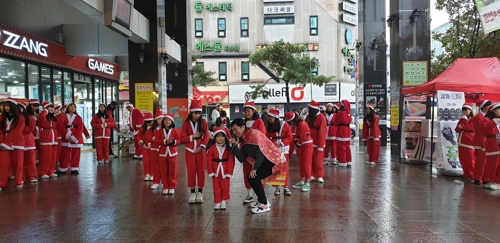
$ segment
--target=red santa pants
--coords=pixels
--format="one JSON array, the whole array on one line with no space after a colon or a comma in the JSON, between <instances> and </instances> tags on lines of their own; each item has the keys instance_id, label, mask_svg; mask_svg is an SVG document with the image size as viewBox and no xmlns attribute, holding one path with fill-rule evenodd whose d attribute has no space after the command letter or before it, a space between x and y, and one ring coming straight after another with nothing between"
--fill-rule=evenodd
<instances>
[{"instance_id":1,"label":"red santa pants","mask_svg":"<svg viewBox=\"0 0 500 243\"><path fill-rule=\"evenodd\" d=\"M289 146L290 147L289 152L289 157L290 157L292 156L295 149L295 141L292 141Z\"/></svg>"},{"instance_id":2,"label":"red santa pants","mask_svg":"<svg viewBox=\"0 0 500 243\"><path fill-rule=\"evenodd\" d=\"M486 162L485 153L486 152L481 149L475 149L474 154L475 159L474 174L474 180L483 181L483 175Z\"/></svg>"},{"instance_id":3,"label":"red santa pants","mask_svg":"<svg viewBox=\"0 0 500 243\"><path fill-rule=\"evenodd\" d=\"M497 173L498 164L500 157L499 153L494 155L486 155L485 158L486 161L485 166L483 177L483 181L488 182L492 182L496 179Z\"/></svg>"},{"instance_id":4,"label":"red santa pants","mask_svg":"<svg viewBox=\"0 0 500 243\"><path fill-rule=\"evenodd\" d=\"M134 135L134 139L135 153L136 156L140 156L143 155L142 148L143 147L139 145L139 143L140 139L139 139L138 135Z\"/></svg>"},{"instance_id":5,"label":"red santa pants","mask_svg":"<svg viewBox=\"0 0 500 243\"><path fill-rule=\"evenodd\" d=\"M374 162L378 163L379 162L380 152L380 140L368 139L367 140L367 148L368 158L369 162ZM350 162L352 161L347 161Z\"/></svg>"},{"instance_id":6,"label":"red santa pants","mask_svg":"<svg viewBox=\"0 0 500 243\"><path fill-rule=\"evenodd\" d=\"M336 141L334 140L326 140L326 145L324 149L324 159L328 159L329 158L334 159L338 158L336 156Z\"/></svg>"},{"instance_id":7,"label":"red santa pants","mask_svg":"<svg viewBox=\"0 0 500 243\"><path fill-rule=\"evenodd\" d=\"M50 175L54 172L56 164L56 159L57 145L40 145L40 150L38 150L39 154L38 155L39 159L38 174L39 176L46 175Z\"/></svg>"},{"instance_id":8,"label":"red santa pants","mask_svg":"<svg viewBox=\"0 0 500 243\"><path fill-rule=\"evenodd\" d=\"M299 156L299 161L300 177L303 178L309 179L312 175L313 152L313 146L310 142L309 144L305 144L298 148Z\"/></svg>"},{"instance_id":9,"label":"red santa pants","mask_svg":"<svg viewBox=\"0 0 500 243\"><path fill-rule=\"evenodd\" d=\"M339 163L343 163L352 162L352 158L350 146L350 141L337 141L337 151L336 149L337 154L337 158Z\"/></svg>"},{"instance_id":10,"label":"red santa pants","mask_svg":"<svg viewBox=\"0 0 500 243\"><path fill-rule=\"evenodd\" d=\"M230 178L222 178L222 174L221 176L220 173L218 177L214 176L212 177L214 196L214 203L221 203L223 200L226 201L230 199Z\"/></svg>"},{"instance_id":11,"label":"red santa pants","mask_svg":"<svg viewBox=\"0 0 500 243\"><path fill-rule=\"evenodd\" d=\"M324 177L323 158L324 160L324 151L319 151L317 147L315 147L313 153L312 172L312 176L317 177L315 178L320 178Z\"/></svg>"},{"instance_id":12,"label":"red santa pants","mask_svg":"<svg viewBox=\"0 0 500 243\"><path fill-rule=\"evenodd\" d=\"M151 165L151 159L150 150L145 148L143 148L143 159L142 159L144 175L148 175L147 174L155 176L155 175L152 174Z\"/></svg>"},{"instance_id":13,"label":"red santa pants","mask_svg":"<svg viewBox=\"0 0 500 243\"><path fill-rule=\"evenodd\" d=\"M167 156L167 157L160 156L158 162L159 160L159 175L160 173L159 179L163 184L163 188L166 189L174 189L176 188L178 172L178 157L177 155L172 157ZM156 178L153 179L156 180Z\"/></svg>"},{"instance_id":14,"label":"red santa pants","mask_svg":"<svg viewBox=\"0 0 500 243\"><path fill-rule=\"evenodd\" d=\"M12 171L14 172L15 180L16 185L22 185L23 183L23 175L24 163L23 165L24 159L24 148L23 150L17 149L15 149L10 151L11 155L11 161Z\"/></svg>"},{"instance_id":15,"label":"red santa pants","mask_svg":"<svg viewBox=\"0 0 500 243\"><path fill-rule=\"evenodd\" d=\"M204 149L199 153L193 153L186 150L185 152L186 164L188 176L188 188L195 188L198 183L198 188L204 188L205 178L206 156Z\"/></svg>"},{"instance_id":16,"label":"red santa pants","mask_svg":"<svg viewBox=\"0 0 500 243\"><path fill-rule=\"evenodd\" d=\"M36 179L37 178L36 161L36 150L32 149L30 150L25 150L24 153L24 165L25 169L24 178L26 180Z\"/></svg>"},{"instance_id":17,"label":"red santa pants","mask_svg":"<svg viewBox=\"0 0 500 243\"><path fill-rule=\"evenodd\" d=\"M56 162L59 162L60 163L62 158L64 158L64 156L61 156L62 152L62 148L61 143L62 140L58 138L58 141L56 155Z\"/></svg>"},{"instance_id":18,"label":"red santa pants","mask_svg":"<svg viewBox=\"0 0 500 243\"><path fill-rule=\"evenodd\" d=\"M79 169L81 153L81 148L78 148L66 147L66 151L65 156L64 163L61 163L60 166L59 171L67 171L67 170L69 166L71 171L78 171Z\"/></svg>"},{"instance_id":19,"label":"red santa pants","mask_svg":"<svg viewBox=\"0 0 500 243\"><path fill-rule=\"evenodd\" d=\"M159 166L160 162L159 150L154 150L148 149L149 153L150 161L149 169L144 165L145 174L149 174L148 173L153 176L153 178L154 182L152 183L158 184L160 180L161 176L160 170ZM143 163L144 161L144 156L143 158ZM158 180L155 178L158 177ZM145 150L142 151L145 152Z\"/></svg>"},{"instance_id":20,"label":"red santa pants","mask_svg":"<svg viewBox=\"0 0 500 243\"><path fill-rule=\"evenodd\" d=\"M110 139L108 138L97 138L96 140L95 138L96 146L96 153L97 161L109 161L109 147Z\"/></svg>"},{"instance_id":21,"label":"red santa pants","mask_svg":"<svg viewBox=\"0 0 500 243\"><path fill-rule=\"evenodd\" d=\"M11 172L9 168L11 166L9 166L11 162L11 151L5 150L0 150L0 188L5 188L7 185L9 177L11 174Z\"/></svg>"},{"instance_id":22,"label":"red santa pants","mask_svg":"<svg viewBox=\"0 0 500 243\"><path fill-rule=\"evenodd\" d=\"M459 145L458 148L460 164L461 164L464 174L463 174L465 178L473 178L474 176L474 166L475 162L474 153L474 149L472 148L464 147Z\"/></svg>"}]
</instances>

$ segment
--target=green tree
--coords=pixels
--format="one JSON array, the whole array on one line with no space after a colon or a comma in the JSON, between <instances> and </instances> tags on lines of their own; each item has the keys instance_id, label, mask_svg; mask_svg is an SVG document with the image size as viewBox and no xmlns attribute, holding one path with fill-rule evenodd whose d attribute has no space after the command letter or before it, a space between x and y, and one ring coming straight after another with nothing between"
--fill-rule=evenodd
<instances>
[{"instance_id":1,"label":"green tree","mask_svg":"<svg viewBox=\"0 0 500 243\"><path fill-rule=\"evenodd\" d=\"M449 14L451 26L445 33L433 33L433 39L441 42L445 53L438 55L433 54L433 61L431 67L431 74L433 79L445 70L458 58L500 57L500 37L498 32L492 32L488 34L484 34L481 24L479 14L475 5L475 1L471 0L436 0L436 9L440 10L444 10Z\"/></svg>"},{"instance_id":2,"label":"green tree","mask_svg":"<svg viewBox=\"0 0 500 243\"><path fill-rule=\"evenodd\" d=\"M190 73L194 76L192 78L193 86L207 86L217 80L218 79L216 79L212 77L215 73L216 72L210 71L205 71L203 65L196 65L196 60L197 60L202 57L200 56L202 55L193 55L191 56L193 64L192 69L192 73Z\"/></svg>"},{"instance_id":3,"label":"green tree","mask_svg":"<svg viewBox=\"0 0 500 243\"><path fill-rule=\"evenodd\" d=\"M268 46L255 52L255 53L249 56L249 63L253 65L257 65L261 64L266 66L278 79L285 82L286 88L287 110L289 109L290 98L289 89L289 84L298 84L304 86L309 83L315 84L320 86L333 80L334 76L328 77L321 75L315 75L310 71L315 70L319 67L318 60L309 56L306 50L306 47L292 44L291 44L282 40L275 42ZM253 91L249 92L252 99L256 99L257 97L268 98L269 93L265 87L270 78L266 83L252 86Z\"/></svg>"}]
</instances>

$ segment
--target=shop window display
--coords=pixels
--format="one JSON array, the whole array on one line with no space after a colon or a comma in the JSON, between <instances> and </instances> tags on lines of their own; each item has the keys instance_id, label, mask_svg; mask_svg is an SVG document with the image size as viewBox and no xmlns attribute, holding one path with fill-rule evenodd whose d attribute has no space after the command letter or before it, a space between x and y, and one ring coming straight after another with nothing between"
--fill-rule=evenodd
<instances>
[{"instance_id":1,"label":"shop window display","mask_svg":"<svg viewBox=\"0 0 500 243\"><path fill-rule=\"evenodd\" d=\"M0 97L3 97L26 98L25 87L24 89L25 81L25 63L23 62L16 61L3 58L0 58Z\"/></svg>"}]
</instances>

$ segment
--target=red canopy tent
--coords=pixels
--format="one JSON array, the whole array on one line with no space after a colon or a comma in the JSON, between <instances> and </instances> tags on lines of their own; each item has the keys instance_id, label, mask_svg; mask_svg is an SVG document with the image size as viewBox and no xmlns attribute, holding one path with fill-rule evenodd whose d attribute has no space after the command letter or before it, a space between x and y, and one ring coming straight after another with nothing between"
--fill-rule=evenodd
<instances>
[{"instance_id":1,"label":"red canopy tent","mask_svg":"<svg viewBox=\"0 0 500 243\"><path fill-rule=\"evenodd\" d=\"M500 101L500 60L495 57L493 58L459 58L437 77L431 81L416 87L408 88L403 88L402 93L405 95L432 95L438 90L442 90L460 92L464 92L468 101L472 101L480 99L489 99L493 101Z\"/></svg>"}]
</instances>

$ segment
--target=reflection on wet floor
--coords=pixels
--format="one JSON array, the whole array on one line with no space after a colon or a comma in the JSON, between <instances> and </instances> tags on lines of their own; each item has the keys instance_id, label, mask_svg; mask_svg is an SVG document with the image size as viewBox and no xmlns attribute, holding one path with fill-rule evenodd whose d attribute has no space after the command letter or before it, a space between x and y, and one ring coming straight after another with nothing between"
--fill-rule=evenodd
<instances>
[{"instance_id":1,"label":"reflection on wet floor","mask_svg":"<svg viewBox=\"0 0 500 243\"><path fill-rule=\"evenodd\" d=\"M37 185L27 184L19 191L12 182L0 194L0 242L496 242L500 241L500 214L498 210L500 203L500 192L486 190L470 183L462 185L453 182L456 178L429 175L429 166L399 164L397 159L390 161L389 150L382 149L382 165L365 165L365 154L352 145L355 163L352 168L337 168L331 165L325 166L325 184L312 183L310 192L304 193L294 189L291 196L281 195L275 197L273 188L268 186L267 195L271 201L272 209L269 213L253 215L247 206L242 203L246 193L243 182L241 164L237 164L231 184L231 198L225 211L213 211L212 181L208 177L204 193L205 203L189 204L183 148L179 154L179 182L174 196L161 195L160 190L152 191L150 187L152 182L143 182L142 162L126 158L114 159L110 165L97 165L93 153L82 153L82 166L80 176L68 175L42 181ZM297 157L292 156L290 184L297 182L299 178Z\"/></svg>"}]
</instances>

